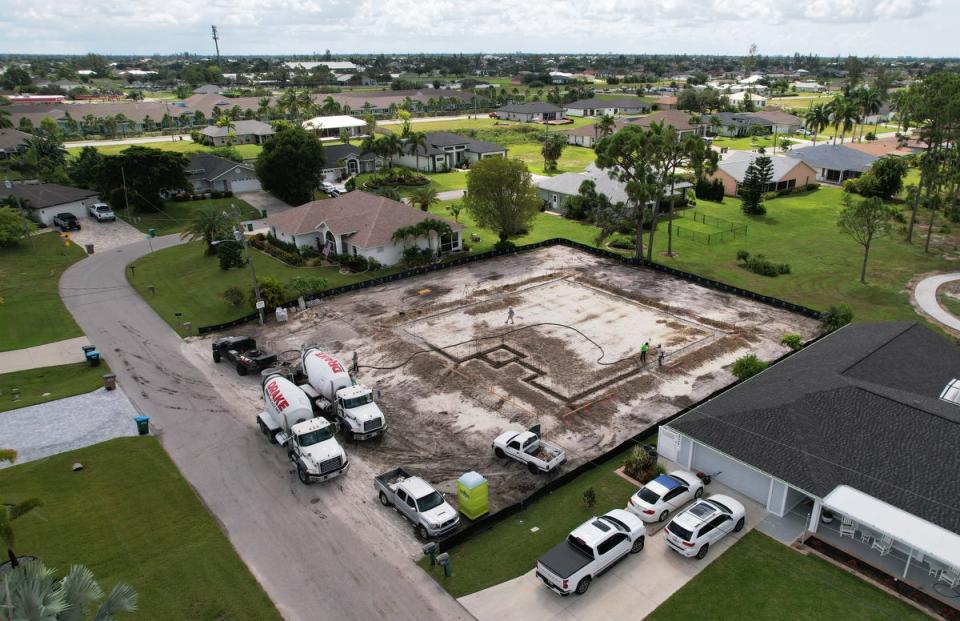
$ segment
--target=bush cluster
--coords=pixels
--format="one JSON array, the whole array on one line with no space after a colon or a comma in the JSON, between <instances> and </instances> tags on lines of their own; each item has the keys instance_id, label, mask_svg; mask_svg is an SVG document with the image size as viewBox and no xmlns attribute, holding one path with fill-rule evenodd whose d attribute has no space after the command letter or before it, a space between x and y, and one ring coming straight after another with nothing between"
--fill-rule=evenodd
<instances>
[{"instance_id":1,"label":"bush cluster","mask_svg":"<svg viewBox=\"0 0 960 621\"><path fill-rule=\"evenodd\" d=\"M711 181L705 178L701 178L695 182L694 191L697 199L718 202L722 202L724 197L724 189L723 184L718 178Z\"/></svg>"},{"instance_id":2,"label":"bush cluster","mask_svg":"<svg viewBox=\"0 0 960 621\"><path fill-rule=\"evenodd\" d=\"M249 243L256 248L280 260L289 265L296 266L302 266L304 262L303 258L299 253L287 250L282 246L274 243L292 246L292 244L285 244L275 238L269 239L262 234L258 234L249 238Z\"/></svg>"},{"instance_id":3,"label":"bush cluster","mask_svg":"<svg viewBox=\"0 0 960 621\"><path fill-rule=\"evenodd\" d=\"M358 255L332 253L326 258L332 262L337 263L353 272L361 272L378 269L383 266L377 260Z\"/></svg>"},{"instance_id":4,"label":"bush cluster","mask_svg":"<svg viewBox=\"0 0 960 621\"><path fill-rule=\"evenodd\" d=\"M429 264L433 259L433 253L431 249L427 248L409 247L404 250L402 262L406 265L411 267Z\"/></svg>"},{"instance_id":5,"label":"bush cluster","mask_svg":"<svg viewBox=\"0 0 960 621\"><path fill-rule=\"evenodd\" d=\"M176 202L184 202L211 199L229 198L234 196L232 191L228 191L222 192L216 191L214 192L197 194L189 193L177 193L171 199Z\"/></svg>"},{"instance_id":6,"label":"bush cluster","mask_svg":"<svg viewBox=\"0 0 960 621\"><path fill-rule=\"evenodd\" d=\"M364 184L364 189L373 190L386 187L411 186L419 186L428 185L430 182L428 178L421 174L406 168L390 168L371 176Z\"/></svg>"},{"instance_id":7,"label":"bush cluster","mask_svg":"<svg viewBox=\"0 0 960 621\"><path fill-rule=\"evenodd\" d=\"M738 250L737 255L737 260L747 269L757 274L770 277L775 277L782 274L788 274L792 271L788 263L777 264L768 260L761 254L751 256L750 253L744 250Z\"/></svg>"}]
</instances>

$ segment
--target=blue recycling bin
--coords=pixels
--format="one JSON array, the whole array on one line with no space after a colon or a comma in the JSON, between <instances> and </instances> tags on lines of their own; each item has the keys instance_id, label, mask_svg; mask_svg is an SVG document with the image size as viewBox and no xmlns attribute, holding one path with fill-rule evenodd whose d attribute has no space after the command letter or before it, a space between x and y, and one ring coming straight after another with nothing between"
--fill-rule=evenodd
<instances>
[{"instance_id":1,"label":"blue recycling bin","mask_svg":"<svg viewBox=\"0 0 960 621\"><path fill-rule=\"evenodd\" d=\"M87 345L82 347L86 360L90 366L98 366L100 363L100 355L98 351L95 347L91 345Z\"/></svg>"},{"instance_id":2,"label":"blue recycling bin","mask_svg":"<svg viewBox=\"0 0 960 621\"><path fill-rule=\"evenodd\" d=\"M149 417L147 416L142 415L135 417L135 419L139 435L147 435L149 432Z\"/></svg>"}]
</instances>

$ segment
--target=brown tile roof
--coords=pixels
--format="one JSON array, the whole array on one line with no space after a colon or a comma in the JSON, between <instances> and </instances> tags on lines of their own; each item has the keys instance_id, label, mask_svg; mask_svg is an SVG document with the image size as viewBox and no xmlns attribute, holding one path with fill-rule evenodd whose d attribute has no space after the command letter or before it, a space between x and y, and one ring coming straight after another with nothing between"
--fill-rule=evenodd
<instances>
[{"instance_id":1,"label":"brown tile roof","mask_svg":"<svg viewBox=\"0 0 960 621\"><path fill-rule=\"evenodd\" d=\"M912 154L918 149L924 149L925 145L916 140L911 139L905 146L901 146L897 137L890 137L871 141L845 143L845 146L873 156L880 157L889 155L896 156L903 156Z\"/></svg>"},{"instance_id":2,"label":"brown tile roof","mask_svg":"<svg viewBox=\"0 0 960 621\"><path fill-rule=\"evenodd\" d=\"M664 123L672 126L678 130L683 131L696 129L697 126L690 123L691 115L689 112L677 110L659 110L646 116L626 119L627 123L635 124L644 127L649 127L654 123Z\"/></svg>"},{"instance_id":3,"label":"brown tile roof","mask_svg":"<svg viewBox=\"0 0 960 621\"><path fill-rule=\"evenodd\" d=\"M275 227L291 235L297 235L315 231L322 222L336 235L349 235L350 244L363 248L383 246L392 243L391 236L399 228L416 224L427 219L441 220L450 224L452 230L457 231L464 229L461 225L396 201L370 193L357 190L335 198L310 202L300 206L271 216L266 219L267 226Z\"/></svg>"}]
</instances>

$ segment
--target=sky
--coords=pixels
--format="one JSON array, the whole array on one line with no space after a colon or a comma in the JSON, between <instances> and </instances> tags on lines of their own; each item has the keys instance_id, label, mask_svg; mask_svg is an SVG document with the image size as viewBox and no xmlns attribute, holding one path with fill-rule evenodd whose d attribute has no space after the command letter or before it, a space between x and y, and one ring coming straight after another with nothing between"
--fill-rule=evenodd
<instances>
[{"instance_id":1,"label":"sky","mask_svg":"<svg viewBox=\"0 0 960 621\"><path fill-rule=\"evenodd\" d=\"M960 0L306 0L0 0L0 53L85 54L213 53L210 24L218 25L223 56L254 54L371 53L520 52L746 54L751 43L756 43L760 54L814 53L823 56L958 56L955 31L960 24Z\"/></svg>"}]
</instances>

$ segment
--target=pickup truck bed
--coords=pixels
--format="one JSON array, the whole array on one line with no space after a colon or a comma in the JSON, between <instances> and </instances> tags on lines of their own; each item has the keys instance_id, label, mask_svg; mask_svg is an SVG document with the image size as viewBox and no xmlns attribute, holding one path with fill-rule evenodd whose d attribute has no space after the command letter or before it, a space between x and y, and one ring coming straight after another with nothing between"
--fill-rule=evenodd
<instances>
[{"instance_id":1,"label":"pickup truck bed","mask_svg":"<svg viewBox=\"0 0 960 621\"><path fill-rule=\"evenodd\" d=\"M383 487L392 491L396 491L396 487L406 479L411 476L402 468L396 468L383 474L375 477L375 481Z\"/></svg>"},{"instance_id":2,"label":"pickup truck bed","mask_svg":"<svg viewBox=\"0 0 960 621\"><path fill-rule=\"evenodd\" d=\"M593 560L583 552L564 540L539 558L539 562L547 569L560 578L565 579L574 574Z\"/></svg>"}]
</instances>

